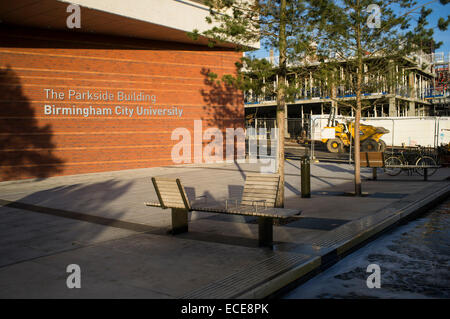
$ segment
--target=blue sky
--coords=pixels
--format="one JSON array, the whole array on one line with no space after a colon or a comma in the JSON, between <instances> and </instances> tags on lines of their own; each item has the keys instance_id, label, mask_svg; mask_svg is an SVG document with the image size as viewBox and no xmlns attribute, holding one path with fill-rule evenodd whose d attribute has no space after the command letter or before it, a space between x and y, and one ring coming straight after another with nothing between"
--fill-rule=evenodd
<instances>
[{"instance_id":1,"label":"blue sky","mask_svg":"<svg viewBox=\"0 0 450 319\"><path fill-rule=\"evenodd\" d=\"M450 3L445 6L441 5L438 0L437 2L431 4L426 7L433 9L432 15L431 13L428 19L430 26L435 26L440 17L446 18L450 13ZM436 28L435 29L435 38L437 42L442 41L443 45L436 52L442 52L450 53L450 26L448 31L443 32ZM429 1L419 1L419 3L425 3Z\"/></svg>"},{"instance_id":2,"label":"blue sky","mask_svg":"<svg viewBox=\"0 0 450 319\"><path fill-rule=\"evenodd\" d=\"M434 26L434 35L437 42L441 41L443 42L442 46L435 52L445 52L446 54L450 54L450 25L448 30L444 32L440 31L437 27L437 22L440 17L446 18L450 13L450 3L445 6L440 4L438 0L437 0L429 4L425 7L433 9L433 11L428 17L429 27ZM251 52L251 54L259 58L263 57L267 57L269 54L268 50L262 49L255 51ZM418 6L423 5L431 1L429 0L418 0ZM420 14L412 14L417 18Z\"/></svg>"}]
</instances>

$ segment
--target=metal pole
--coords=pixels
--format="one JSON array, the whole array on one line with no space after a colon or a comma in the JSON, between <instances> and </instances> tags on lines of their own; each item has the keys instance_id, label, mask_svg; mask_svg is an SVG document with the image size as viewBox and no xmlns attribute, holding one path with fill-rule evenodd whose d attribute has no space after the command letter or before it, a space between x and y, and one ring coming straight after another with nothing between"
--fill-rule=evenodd
<instances>
[{"instance_id":1,"label":"metal pole","mask_svg":"<svg viewBox=\"0 0 450 319\"><path fill-rule=\"evenodd\" d=\"M304 198L309 198L311 197L310 186L310 163L309 158L307 154L306 154L302 157L301 162L301 197Z\"/></svg>"},{"instance_id":2,"label":"metal pole","mask_svg":"<svg viewBox=\"0 0 450 319\"><path fill-rule=\"evenodd\" d=\"M311 134L310 138L311 142L310 149L311 147L311 152L310 159L313 160L315 159L314 152L314 144L315 126L315 120L317 119L313 119L310 117L311 128L310 130Z\"/></svg>"},{"instance_id":3,"label":"metal pole","mask_svg":"<svg viewBox=\"0 0 450 319\"><path fill-rule=\"evenodd\" d=\"M439 138L440 122L440 118L435 117L435 139L434 148L436 149L439 144Z\"/></svg>"},{"instance_id":4,"label":"metal pole","mask_svg":"<svg viewBox=\"0 0 450 319\"><path fill-rule=\"evenodd\" d=\"M393 155L394 151L394 138L395 128L395 124L394 119L391 119L393 124L392 129L392 136L391 151L391 155Z\"/></svg>"}]
</instances>

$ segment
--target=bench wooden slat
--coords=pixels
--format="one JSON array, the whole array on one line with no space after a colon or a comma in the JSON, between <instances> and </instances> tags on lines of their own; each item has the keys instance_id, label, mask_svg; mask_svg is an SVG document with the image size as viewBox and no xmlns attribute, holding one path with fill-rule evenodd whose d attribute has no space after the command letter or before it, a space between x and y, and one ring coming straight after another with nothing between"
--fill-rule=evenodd
<instances>
[{"instance_id":1,"label":"bench wooden slat","mask_svg":"<svg viewBox=\"0 0 450 319\"><path fill-rule=\"evenodd\" d=\"M165 192L160 189L161 195L162 197L173 198L182 199L182 197L179 191L177 192L179 193L171 192Z\"/></svg>"},{"instance_id":2,"label":"bench wooden slat","mask_svg":"<svg viewBox=\"0 0 450 319\"><path fill-rule=\"evenodd\" d=\"M183 209L185 209L184 205L180 205L172 203L170 204L170 208Z\"/></svg>"},{"instance_id":3,"label":"bench wooden slat","mask_svg":"<svg viewBox=\"0 0 450 319\"><path fill-rule=\"evenodd\" d=\"M270 195L276 192L276 188L272 189L268 189L264 188L255 189L251 188L253 189L247 189L245 193L251 194L255 193L256 194L261 194L261 195L265 194Z\"/></svg>"},{"instance_id":4,"label":"bench wooden slat","mask_svg":"<svg viewBox=\"0 0 450 319\"><path fill-rule=\"evenodd\" d=\"M245 199L241 201L241 205L258 206L271 207L275 206L274 205L275 200L267 200L257 199L251 198L253 199Z\"/></svg>"},{"instance_id":5,"label":"bench wooden slat","mask_svg":"<svg viewBox=\"0 0 450 319\"><path fill-rule=\"evenodd\" d=\"M163 198L163 202L166 207L170 208L174 207L178 208L182 207L185 208L184 202L181 200L174 200L168 199L164 200Z\"/></svg>"},{"instance_id":6,"label":"bench wooden slat","mask_svg":"<svg viewBox=\"0 0 450 319\"><path fill-rule=\"evenodd\" d=\"M183 203L183 201L181 197L182 196L169 196L165 194L162 194L161 196L164 202L168 201L172 202Z\"/></svg>"},{"instance_id":7,"label":"bench wooden slat","mask_svg":"<svg viewBox=\"0 0 450 319\"><path fill-rule=\"evenodd\" d=\"M175 188L177 187L177 183L172 181L173 182L163 181L159 181L158 179L158 186L160 187L171 188Z\"/></svg>"},{"instance_id":8,"label":"bench wooden slat","mask_svg":"<svg viewBox=\"0 0 450 319\"><path fill-rule=\"evenodd\" d=\"M274 179L279 179L279 175L278 174L262 173L247 173L246 175L246 179L257 178Z\"/></svg>"},{"instance_id":9,"label":"bench wooden slat","mask_svg":"<svg viewBox=\"0 0 450 319\"><path fill-rule=\"evenodd\" d=\"M177 205L177 207L180 206L184 206L184 204L182 200L166 199L164 200L163 201L165 205L166 206L170 208L173 206L171 205Z\"/></svg>"},{"instance_id":10,"label":"bench wooden slat","mask_svg":"<svg viewBox=\"0 0 450 319\"><path fill-rule=\"evenodd\" d=\"M270 189L246 189L243 191L243 195L247 194L251 195L252 194L260 195L262 196L266 194L268 195L270 194L277 193L278 188L274 188Z\"/></svg>"},{"instance_id":11,"label":"bench wooden slat","mask_svg":"<svg viewBox=\"0 0 450 319\"><path fill-rule=\"evenodd\" d=\"M145 205L148 206L157 207L161 207L161 204L158 202L145 202Z\"/></svg>"},{"instance_id":12,"label":"bench wooden slat","mask_svg":"<svg viewBox=\"0 0 450 319\"><path fill-rule=\"evenodd\" d=\"M171 191L178 191L178 187L177 184L171 185L162 185L158 183L158 188L162 190Z\"/></svg>"},{"instance_id":13,"label":"bench wooden slat","mask_svg":"<svg viewBox=\"0 0 450 319\"><path fill-rule=\"evenodd\" d=\"M255 188L249 189L244 189L242 194L258 194L260 195L277 193L278 189L277 187L272 187L274 188L267 188L253 189Z\"/></svg>"},{"instance_id":14,"label":"bench wooden slat","mask_svg":"<svg viewBox=\"0 0 450 319\"><path fill-rule=\"evenodd\" d=\"M274 201L276 197L271 195L270 197L266 196L250 196L246 195L242 197L241 201L261 201L263 200L268 202L270 201Z\"/></svg>"},{"instance_id":15,"label":"bench wooden slat","mask_svg":"<svg viewBox=\"0 0 450 319\"><path fill-rule=\"evenodd\" d=\"M261 184L251 183L246 184L244 188L247 189L264 189L273 190L278 188L278 182L270 185Z\"/></svg>"},{"instance_id":16,"label":"bench wooden slat","mask_svg":"<svg viewBox=\"0 0 450 319\"><path fill-rule=\"evenodd\" d=\"M163 177L157 176L159 177L155 177L158 181L160 183L164 183L168 182L177 184L176 183L176 179L168 177Z\"/></svg>"},{"instance_id":17,"label":"bench wooden slat","mask_svg":"<svg viewBox=\"0 0 450 319\"><path fill-rule=\"evenodd\" d=\"M276 196L275 194L271 195L265 194L249 194L245 193L247 194L243 194L241 201L246 200L273 200L277 197Z\"/></svg>"},{"instance_id":18,"label":"bench wooden slat","mask_svg":"<svg viewBox=\"0 0 450 319\"><path fill-rule=\"evenodd\" d=\"M269 194L251 193L246 193L242 195L242 200L260 199L272 199L276 198L276 194Z\"/></svg>"},{"instance_id":19,"label":"bench wooden slat","mask_svg":"<svg viewBox=\"0 0 450 319\"><path fill-rule=\"evenodd\" d=\"M180 208L184 207L184 203L179 202L165 201L164 200L164 205L169 208Z\"/></svg>"},{"instance_id":20,"label":"bench wooden slat","mask_svg":"<svg viewBox=\"0 0 450 319\"><path fill-rule=\"evenodd\" d=\"M180 194L181 193L164 193L162 192L161 196L164 198L171 199L182 200L182 198Z\"/></svg>"},{"instance_id":21,"label":"bench wooden slat","mask_svg":"<svg viewBox=\"0 0 450 319\"><path fill-rule=\"evenodd\" d=\"M246 176L251 177L268 177L279 178L278 174L274 173L265 173L253 172L250 172L246 173Z\"/></svg>"},{"instance_id":22,"label":"bench wooden slat","mask_svg":"<svg viewBox=\"0 0 450 319\"><path fill-rule=\"evenodd\" d=\"M276 186L278 183L278 181L269 181L263 180L265 181L260 181L250 180L245 182L245 185L249 185L272 186Z\"/></svg>"},{"instance_id":23,"label":"bench wooden slat","mask_svg":"<svg viewBox=\"0 0 450 319\"><path fill-rule=\"evenodd\" d=\"M158 187L158 188L161 192L170 193L178 193L179 195L179 191L177 187L176 188L174 187L169 188L165 187Z\"/></svg>"},{"instance_id":24,"label":"bench wooden slat","mask_svg":"<svg viewBox=\"0 0 450 319\"><path fill-rule=\"evenodd\" d=\"M269 190L273 191L278 189L278 182L272 185L267 185L251 184L247 184L244 186L244 190Z\"/></svg>"},{"instance_id":25,"label":"bench wooden slat","mask_svg":"<svg viewBox=\"0 0 450 319\"><path fill-rule=\"evenodd\" d=\"M360 152L360 166L363 167L370 167L374 168L379 167L384 167L384 156L383 152Z\"/></svg>"},{"instance_id":26,"label":"bench wooden slat","mask_svg":"<svg viewBox=\"0 0 450 319\"><path fill-rule=\"evenodd\" d=\"M360 166L363 167L368 167L367 154L366 152L360 152Z\"/></svg>"},{"instance_id":27,"label":"bench wooden slat","mask_svg":"<svg viewBox=\"0 0 450 319\"><path fill-rule=\"evenodd\" d=\"M241 198L264 198L262 199L275 198L276 196L276 194L257 193L254 192L244 192Z\"/></svg>"},{"instance_id":28,"label":"bench wooden slat","mask_svg":"<svg viewBox=\"0 0 450 319\"><path fill-rule=\"evenodd\" d=\"M273 180L277 180L280 178L276 175L278 174L247 174L246 176L246 180L269 180L267 181Z\"/></svg>"},{"instance_id":29,"label":"bench wooden slat","mask_svg":"<svg viewBox=\"0 0 450 319\"><path fill-rule=\"evenodd\" d=\"M369 164L369 167L383 167L384 165L384 156L382 152L367 152L367 156Z\"/></svg>"},{"instance_id":30,"label":"bench wooden slat","mask_svg":"<svg viewBox=\"0 0 450 319\"><path fill-rule=\"evenodd\" d=\"M270 202L265 202L267 203L262 202L248 201L243 201L242 200L241 205L248 206L256 207L260 209L263 208L272 208L274 205L274 201Z\"/></svg>"},{"instance_id":31,"label":"bench wooden slat","mask_svg":"<svg viewBox=\"0 0 450 319\"><path fill-rule=\"evenodd\" d=\"M249 183L268 183L272 184L274 183L278 183L279 179L267 178L255 179L257 178L249 178L244 182Z\"/></svg>"},{"instance_id":32,"label":"bench wooden slat","mask_svg":"<svg viewBox=\"0 0 450 319\"><path fill-rule=\"evenodd\" d=\"M278 187L278 182L268 185L262 184L247 183L244 187L246 189L259 189L263 190L266 189L270 190L277 189Z\"/></svg>"},{"instance_id":33,"label":"bench wooden slat","mask_svg":"<svg viewBox=\"0 0 450 319\"><path fill-rule=\"evenodd\" d=\"M244 186L244 191L247 189L254 189L269 190L273 191L278 189L278 183L270 185L253 184L249 183Z\"/></svg>"},{"instance_id":34,"label":"bench wooden slat","mask_svg":"<svg viewBox=\"0 0 450 319\"><path fill-rule=\"evenodd\" d=\"M249 181L244 185L244 189L246 187L266 188L277 188L278 186L279 181L269 182L263 182Z\"/></svg>"},{"instance_id":35,"label":"bench wooden slat","mask_svg":"<svg viewBox=\"0 0 450 319\"><path fill-rule=\"evenodd\" d=\"M161 192L162 196L175 197L181 197L181 195L180 195L178 191L178 193L172 192L167 192L163 190L160 189L159 191Z\"/></svg>"}]
</instances>

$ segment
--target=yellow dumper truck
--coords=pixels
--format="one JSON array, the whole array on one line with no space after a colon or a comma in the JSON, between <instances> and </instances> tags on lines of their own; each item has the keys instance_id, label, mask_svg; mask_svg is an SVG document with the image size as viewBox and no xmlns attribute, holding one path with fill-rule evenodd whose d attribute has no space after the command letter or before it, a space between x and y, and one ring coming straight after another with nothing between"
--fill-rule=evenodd
<instances>
[{"instance_id":1,"label":"yellow dumper truck","mask_svg":"<svg viewBox=\"0 0 450 319\"><path fill-rule=\"evenodd\" d=\"M386 148L386 143L380 137L386 134L390 131L382 127L378 127L360 124L360 139L361 151L366 152L375 151L379 151L383 152ZM342 151L346 147L350 147L350 133L353 141L354 139L354 122L350 122L348 123L338 123L334 126L329 126L325 128L334 128L335 132L335 138L322 139L322 142L326 144L326 147L329 152L336 153Z\"/></svg>"}]
</instances>

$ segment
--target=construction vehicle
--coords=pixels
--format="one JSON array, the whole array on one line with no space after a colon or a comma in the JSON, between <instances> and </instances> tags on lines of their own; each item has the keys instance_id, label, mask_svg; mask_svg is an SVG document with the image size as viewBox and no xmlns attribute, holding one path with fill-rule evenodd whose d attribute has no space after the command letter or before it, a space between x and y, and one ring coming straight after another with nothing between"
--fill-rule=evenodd
<instances>
[{"instance_id":1,"label":"construction vehicle","mask_svg":"<svg viewBox=\"0 0 450 319\"><path fill-rule=\"evenodd\" d=\"M332 112L328 121L328 126L325 128L334 128L335 134L335 138L326 139L322 139L322 142L326 144L326 147L329 152L334 153L342 152L345 147L349 147L352 139L353 142L354 138L354 122L339 123L335 120ZM389 130L382 127L377 127L369 125L360 124L360 143L362 152L378 151L383 152L386 148L386 143L380 138L385 134L389 133Z\"/></svg>"}]
</instances>

